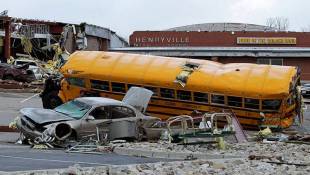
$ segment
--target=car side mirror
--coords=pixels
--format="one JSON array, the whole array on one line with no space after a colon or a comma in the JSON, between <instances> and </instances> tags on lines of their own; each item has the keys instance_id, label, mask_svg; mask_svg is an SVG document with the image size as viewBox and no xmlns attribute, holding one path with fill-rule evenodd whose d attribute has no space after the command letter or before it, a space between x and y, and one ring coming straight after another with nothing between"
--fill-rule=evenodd
<instances>
[{"instance_id":1,"label":"car side mirror","mask_svg":"<svg viewBox=\"0 0 310 175\"><path fill-rule=\"evenodd\" d=\"M90 115L90 117L89 115L86 119L86 121L92 120L96 120L95 119L94 117Z\"/></svg>"}]
</instances>

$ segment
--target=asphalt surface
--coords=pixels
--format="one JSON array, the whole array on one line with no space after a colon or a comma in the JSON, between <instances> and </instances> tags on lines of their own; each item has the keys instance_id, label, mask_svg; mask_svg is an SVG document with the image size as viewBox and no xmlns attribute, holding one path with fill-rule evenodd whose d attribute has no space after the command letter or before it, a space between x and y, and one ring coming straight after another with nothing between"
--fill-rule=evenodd
<instances>
[{"instance_id":1,"label":"asphalt surface","mask_svg":"<svg viewBox=\"0 0 310 175\"><path fill-rule=\"evenodd\" d=\"M0 126L8 126L8 125L13 119L19 115L19 111L21 108L28 107L42 107L42 103L40 98L38 94L28 93L12 93L0 92Z\"/></svg>"},{"instance_id":2,"label":"asphalt surface","mask_svg":"<svg viewBox=\"0 0 310 175\"><path fill-rule=\"evenodd\" d=\"M75 153L66 153L62 150L42 150L32 149L28 146L7 144L0 144L0 171L16 171L35 170L52 169L67 168L76 164L78 164L83 167L99 166L110 165L124 165L128 164L149 163L163 161L168 161L163 159L145 158L134 157L117 155L112 153L89 154Z\"/></svg>"}]
</instances>

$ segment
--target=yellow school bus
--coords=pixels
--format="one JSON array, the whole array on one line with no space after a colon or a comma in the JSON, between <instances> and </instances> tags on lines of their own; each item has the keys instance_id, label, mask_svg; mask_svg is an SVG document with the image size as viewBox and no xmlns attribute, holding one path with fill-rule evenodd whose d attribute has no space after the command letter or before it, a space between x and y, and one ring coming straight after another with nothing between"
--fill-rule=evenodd
<instances>
[{"instance_id":1,"label":"yellow school bus","mask_svg":"<svg viewBox=\"0 0 310 175\"><path fill-rule=\"evenodd\" d=\"M148 107L147 111L150 115L157 116L163 119L167 119L167 117L185 114L190 114L194 111L206 112L221 111L225 109L233 110L242 125L251 128L266 125L282 128L286 128L293 124L295 118L301 115L301 102L299 90L300 80L300 73L298 68L287 66L260 65L256 64L241 63L223 64L207 60L179 58L165 57L111 52L93 51L78 51L71 55L65 65L61 68L62 78L51 78L46 81L45 88L41 95L44 108L53 108L60 104L81 96L99 96L112 98L120 100L131 86L139 86L153 91L154 93Z\"/></svg>"}]
</instances>

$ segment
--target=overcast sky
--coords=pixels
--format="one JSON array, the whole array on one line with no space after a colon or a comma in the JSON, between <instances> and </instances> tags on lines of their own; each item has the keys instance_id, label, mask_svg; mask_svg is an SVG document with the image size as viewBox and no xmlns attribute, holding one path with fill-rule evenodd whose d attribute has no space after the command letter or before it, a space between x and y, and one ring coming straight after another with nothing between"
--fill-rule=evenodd
<instances>
[{"instance_id":1,"label":"overcast sky","mask_svg":"<svg viewBox=\"0 0 310 175\"><path fill-rule=\"evenodd\" d=\"M161 30L179 26L201 23L218 22L235 22L259 24L265 24L268 17L285 17L289 19L289 30L300 30L301 28L310 26L310 0L0 0L1 4L0 11L5 10L9 10L9 16L32 19L38 19L74 23L78 23L85 22L109 28L115 31L120 35L127 39L132 32L138 30Z\"/></svg>"}]
</instances>

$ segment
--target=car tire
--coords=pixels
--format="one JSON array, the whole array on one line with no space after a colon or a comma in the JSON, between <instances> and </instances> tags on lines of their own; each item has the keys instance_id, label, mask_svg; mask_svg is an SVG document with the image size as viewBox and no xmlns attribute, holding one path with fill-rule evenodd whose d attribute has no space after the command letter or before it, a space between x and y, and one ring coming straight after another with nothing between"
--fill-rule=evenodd
<instances>
[{"instance_id":1,"label":"car tire","mask_svg":"<svg viewBox=\"0 0 310 175\"><path fill-rule=\"evenodd\" d=\"M58 93L57 91L53 91L43 95L42 98L43 108L48 109L53 109L62 104L63 104L62 100L58 97Z\"/></svg>"}]
</instances>

